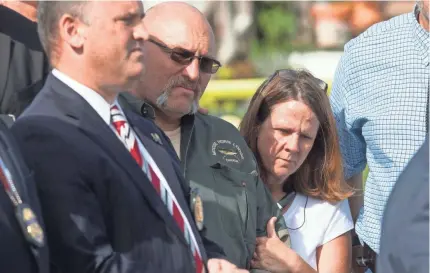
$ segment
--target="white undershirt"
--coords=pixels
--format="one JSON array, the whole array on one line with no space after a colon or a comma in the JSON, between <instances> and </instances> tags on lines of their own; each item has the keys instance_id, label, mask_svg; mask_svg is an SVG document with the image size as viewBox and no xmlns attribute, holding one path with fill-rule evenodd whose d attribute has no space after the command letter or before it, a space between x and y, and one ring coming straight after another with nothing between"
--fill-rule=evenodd
<instances>
[{"instance_id":1,"label":"white undershirt","mask_svg":"<svg viewBox=\"0 0 430 273\"><path fill-rule=\"evenodd\" d=\"M73 79L69 76L58 70L54 68L51 73L58 79L68 86L74 91L80 95L83 99L87 101L90 106L96 111L105 122L106 124L110 125L110 110L111 106L100 94L86 86Z\"/></svg>"},{"instance_id":2,"label":"white undershirt","mask_svg":"<svg viewBox=\"0 0 430 273\"><path fill-rule=\"evenodd\" d=\"M64 73L54 68L51 73L58 79L68 86L75 92L81 96L97 113L103 120L111 129L118 138L122 141L116 130L111 123L111 108L112 105L107 102L100 94L88 87L80 83ZM115 100L114 104L118 107L123 116L126 117L122 110L121 106ZM140 139L136 138L139 145L141 145Z\"/></svg>"},{"instance_id":3,"label":"white undershirt","mask_svg":"<svg viewBox=\"0 0 430 273\"><path fill-rule=\"evenodd\" d=\"M172 131L164 131L164 132L170 140L179 158L181 157L180 152L181 134L181 127L178 127L178 128Z\"/></svg>"},{"instance_id":4,"label":"white undershirt","mask_svg":"<svg viewBox=\"0 0 430 273\"><path fill-rule=\"evenodd\" d=\"M353 229L353 223L347 199L334 204L316 198L308 197L307 204L306 203L307 196L298 193L284 216L291 238L291 248L312 267L317 271L316 256L316 249L320 246ZM299 227L301 228L293 230Z\"/></svg>"}]
</instances>

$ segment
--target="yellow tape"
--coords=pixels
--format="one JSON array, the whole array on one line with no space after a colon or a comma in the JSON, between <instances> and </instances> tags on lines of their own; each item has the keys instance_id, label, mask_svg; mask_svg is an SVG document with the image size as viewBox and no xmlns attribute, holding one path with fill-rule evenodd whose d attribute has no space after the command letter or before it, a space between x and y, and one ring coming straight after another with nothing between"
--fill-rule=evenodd
<instances>
[{"instance_id":1,"label":"yellow tape","mask_svg":"<svg viewBox=\"0 0 430 273\"><path fill-rule=\"evenodd\" d=\"M228 101L243 101L250 100L255 92L265 79L263 78L256 78L254 79L249 79L227 80L214 80L210 81L206 90L200 101L200 105L205 108L209 108L210 109L216 107L218 103ZM331 81L327 81L329 85L329 91L331 87Z\"/></svg>"}]
</instances>

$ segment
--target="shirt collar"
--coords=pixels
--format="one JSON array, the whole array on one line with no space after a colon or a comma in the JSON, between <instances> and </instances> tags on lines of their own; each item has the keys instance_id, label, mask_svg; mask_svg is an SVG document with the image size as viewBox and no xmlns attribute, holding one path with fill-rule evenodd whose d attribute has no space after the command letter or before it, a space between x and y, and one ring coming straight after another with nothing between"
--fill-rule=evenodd
<instances>
[{"instance_id":1,"label":"shirt collar","mask_svg":"<svg viewBox=\"0 0 430 273\"><path fill-rule=\"evenodd\" d=\"M108 125L110 124L111 118L110 110L111 106L100 94L88 87L78 82L67 75L58 70L54 68L52 71L52 74L61 81L68 86L77 93L91 105L91 106ZM118 105L116 102L114 104Z\"/></svg>"}]
</instances>

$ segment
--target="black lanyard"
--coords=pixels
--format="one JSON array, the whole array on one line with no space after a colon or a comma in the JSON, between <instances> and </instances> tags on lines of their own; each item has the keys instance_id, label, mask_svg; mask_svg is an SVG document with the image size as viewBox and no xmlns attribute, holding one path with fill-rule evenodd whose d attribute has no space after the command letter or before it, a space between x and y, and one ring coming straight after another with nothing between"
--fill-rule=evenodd
<instances>
[{"instance_id":1,"label":"black lanyard","mask_svg":"<svg viewBox=\"0 0 430 273\"><path fill-rule=\"evenodd\" d=\"M37 247L42 247L44 244L44 234L35 214L28 204L24 203L21 198L13 181L12 176L4 161L0 157L0 179L4 189L6 193L10 199L12 203L15 208L15 214L18 221L25 237L32 244Z\"/></svg>"},{"instance_id":2,"label":"black lanyard","mask_svg":"<svg viewBox=\"0 0 430 273\"><path fill-rule=\"evenodd\" d=\"M295 192L291 192L285 196L280 200L277 203L280 213L276 222L276 230L280 230L288 228L287 227L283 217L283 215L285 212L283 210L292 203L296 195L296 193Z\"/></svg>"},{"instance_id":3,"label":"black lanyard","mask_svg":"<svg viewBox=\"0 0 430 273\"><path fill-rule=\"evenodd\" d=\"M306 199L304 207L304 216L302 224L299 227L293 228L287 226L283 218L283 214L286 212L283 212L284 208L285 208L290 205L291 205L296 196L296 192L292 192L286 196L281 199L277 204L281 211L279 218L278 216L277 224L276 228L277 227L281 229L286 228L290 230L295 230L299 229L305 224L307 203L308 203L308 196L306 196Z\"/></svg>"},{"instance_id":4,"label":"black lanyard","mask_svg":"<svg viewBox=\"0 0 430 273\"><path fill-rule=\"evenodd\" d=\"M280 200L279 199L278 206L281 211L282 211L285 207L290 205L294 199L294 198L296 195L296 193L295 192L291 192L285 196Z\"/></svg>"}]
</instances>

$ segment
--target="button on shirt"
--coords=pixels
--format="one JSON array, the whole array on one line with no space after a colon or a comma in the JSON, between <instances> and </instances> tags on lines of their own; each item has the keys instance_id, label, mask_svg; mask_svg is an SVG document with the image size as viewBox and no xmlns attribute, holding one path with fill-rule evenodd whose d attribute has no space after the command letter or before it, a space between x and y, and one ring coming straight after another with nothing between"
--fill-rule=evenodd
<instances>
[{"instance_id":1,"label":"button on shirt","mask_svg":"<svg viewBox=\"0 0 430 273\"><path fill-rule=\"evenodd\" d=\"M347 179L363 171L367 163L370 171L365 185L364 204L356 223L356 231L360 238L378 253L382 217L387 200L398 177L408 162L423 143L426 133L426 108L429 90L429 34L417 21L417 7L414 12L401 15L375 25L345 45L345 52L337 68L330 99L337 124L344 164L345 175Z\"/></svg>"}]
</instances>

